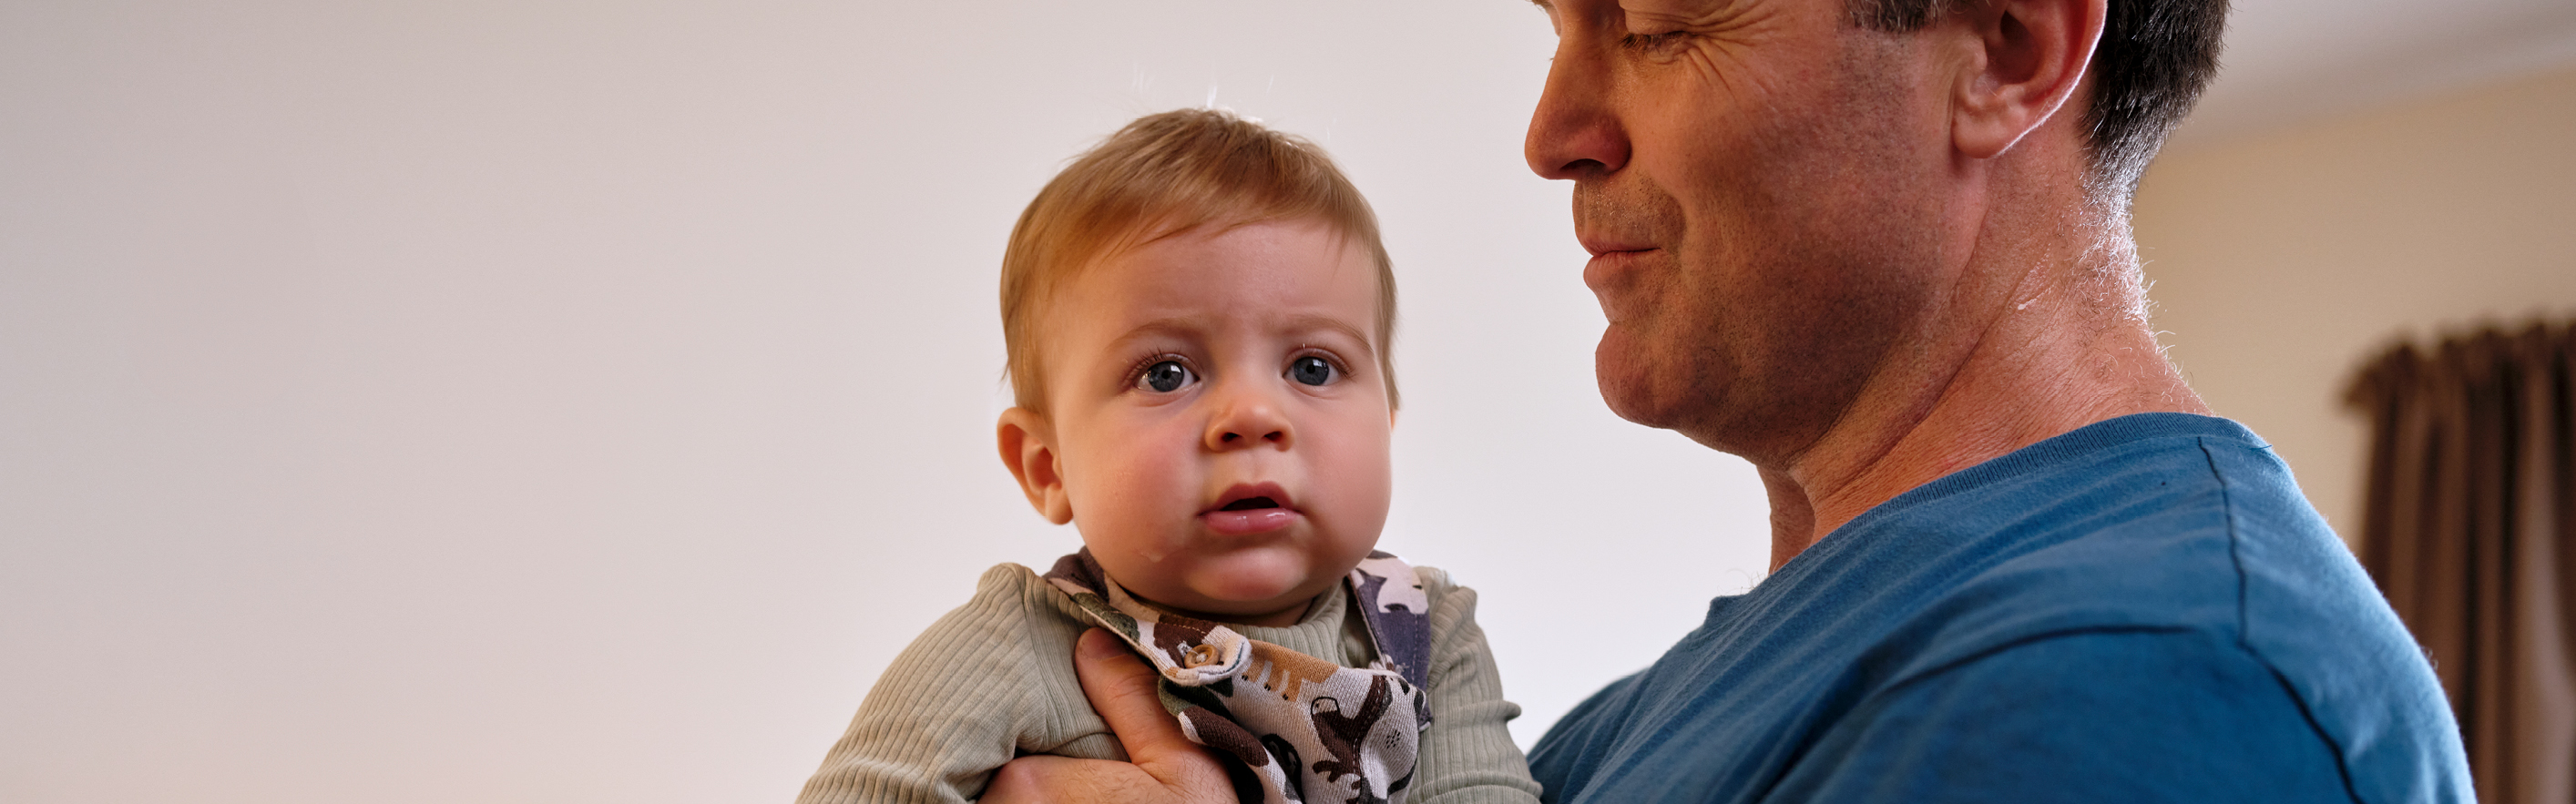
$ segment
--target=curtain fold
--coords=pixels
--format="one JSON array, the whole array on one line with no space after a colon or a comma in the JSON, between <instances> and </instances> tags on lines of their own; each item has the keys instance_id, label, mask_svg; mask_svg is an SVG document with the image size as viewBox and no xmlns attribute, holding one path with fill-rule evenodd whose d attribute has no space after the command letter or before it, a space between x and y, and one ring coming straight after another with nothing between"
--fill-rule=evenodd
<instances>
[{"instance_id":1,"label":"curtain fold","mask_svg":"<svg viewBox=\"0 0 2576 804\"><path fill-rule=\"evenodd\" d=\"M2576 386L2571 383L2571 355L2576 355L2576 327L2534 325L2513 334L2491 329L2448 339L2430 350L2400 343L2365 364L2346 398L2371 417L2371 454L2361 546L2361 560L2430 658L2459 719L2479 798L2495 804L2576 803L2576 439Z\"/></svg>"}]
</instances>

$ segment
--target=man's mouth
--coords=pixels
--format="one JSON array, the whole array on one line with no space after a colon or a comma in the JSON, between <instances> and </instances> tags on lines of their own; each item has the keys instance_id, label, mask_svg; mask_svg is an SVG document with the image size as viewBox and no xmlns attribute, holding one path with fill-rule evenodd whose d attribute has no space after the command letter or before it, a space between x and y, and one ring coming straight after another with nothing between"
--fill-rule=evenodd
<instances>
[{"instance_id":1,"label":"man's mouth","mask_svg":"<svg viewBox=\"0 0 2576 804\"><path fill-rule=\"evenodd\" d=\"M1617 309L1622 299L1632 304L1637 300L1627 298L1640 280L1640 274L1654 270L1652 266L1660 256L1659 249L1596 251L1584 267L1581 276L1585 286L1593 292L1606 319L1613 324L1622 322L1625 310Z\"/></svg>"},{"instance_id":2,"label":"man's mouth","mask_svg":"<svg viewBox=\"0 0 2576 804\"><path fill-rule=\"evenodd\" d=\"M1611 254L1640 252L1653 250L1658 247L1641 239L1633 239L1610 236L1586 236L1578 239L1582 246L1589 254L1595 257Z\"/></svg>"}]
</instances>

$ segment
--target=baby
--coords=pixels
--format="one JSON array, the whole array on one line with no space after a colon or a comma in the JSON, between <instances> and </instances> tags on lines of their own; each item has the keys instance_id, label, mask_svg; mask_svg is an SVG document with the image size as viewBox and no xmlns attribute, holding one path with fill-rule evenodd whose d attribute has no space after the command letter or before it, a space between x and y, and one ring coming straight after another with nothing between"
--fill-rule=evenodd
<instances>
[{"instance_id":1,"label":"baby","mask_svg":"<svg viewBox=\"0 0 2576 804\"><path fill-rule=\"evenodd\" d=\"M1073 162L1038 194L1017 222L1004 256L1001 301L1015 405L998 422L999 453L1035 509L1055 524L1075 523L1085 545L1042 576L1013 563L987 570L974 597L919 636L886 671L799 800L806 803L972 801L1002 764L1024 753L1124 760L1124 750L1085 700L1070 662L1076 637L1091 627L1109 628L1161 672L1164 703L1188 736L1219 754L1246 802L1535 802L1538 789L1504 725L1519 709L1505 700L1467 588L1374 549L1389 506L1389 436L1397 398L1388 352L1395 311L1392 272L1368 203L1316 146L1221 111L1183 110L1142 117Z\"/></svg>"}]
</instances>

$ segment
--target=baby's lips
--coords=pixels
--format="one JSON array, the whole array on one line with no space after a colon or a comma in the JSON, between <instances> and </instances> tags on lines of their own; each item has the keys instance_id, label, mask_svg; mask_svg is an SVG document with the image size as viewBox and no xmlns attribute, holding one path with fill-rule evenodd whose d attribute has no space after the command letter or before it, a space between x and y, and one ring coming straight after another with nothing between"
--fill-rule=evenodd
<instances>
[{"instance_id":1,"label":"baby's lips","mask_svg":"<svg viewBox=\"0 0 2576 804\"><path fill-rule=\"evenodd\" d=\"M1275 482L1255 483L1238 483L1231 486L1216 500L1210 510L1220 511L1245 501L1266 498L1271 504L1262 507L1294 510L1295 503L1282 486Z\"/></svg>"},{"instance_id":2,"label":"baby's lips","mask_svg":"<svg viewBox=\"0 0 2576 804\"><path fill-rule=\"evenodd\" d=\"M1292 524L1301 515L1292 509L1284 508L1262 508L1233 511L1215 510L1201 515L1201 519L1211 531L1221 535L1250 535L1280 530Z\"/></svg>"}]
</instances>

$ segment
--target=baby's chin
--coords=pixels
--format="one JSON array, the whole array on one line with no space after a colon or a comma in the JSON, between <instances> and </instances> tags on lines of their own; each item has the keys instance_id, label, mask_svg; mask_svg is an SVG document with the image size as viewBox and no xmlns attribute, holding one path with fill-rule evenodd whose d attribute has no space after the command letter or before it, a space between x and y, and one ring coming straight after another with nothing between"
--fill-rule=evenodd
<instances>
[{"instance_id":1,"label":"baby's chin","mask_svg":"<svg viewBox=\"0 0 2576 804\"><path fill-rule=\"evenodd\" d=\"M1226 619L1253 618L1302 607L1311 599L1327 590L1347 572L1347 568L1318 567L1299 556L1260 555L1261 550L1250 553L1205 558L1191 563L1177 585L1186 591L1189 601L1180 605Z\"/></svg>"}]
</instances>

